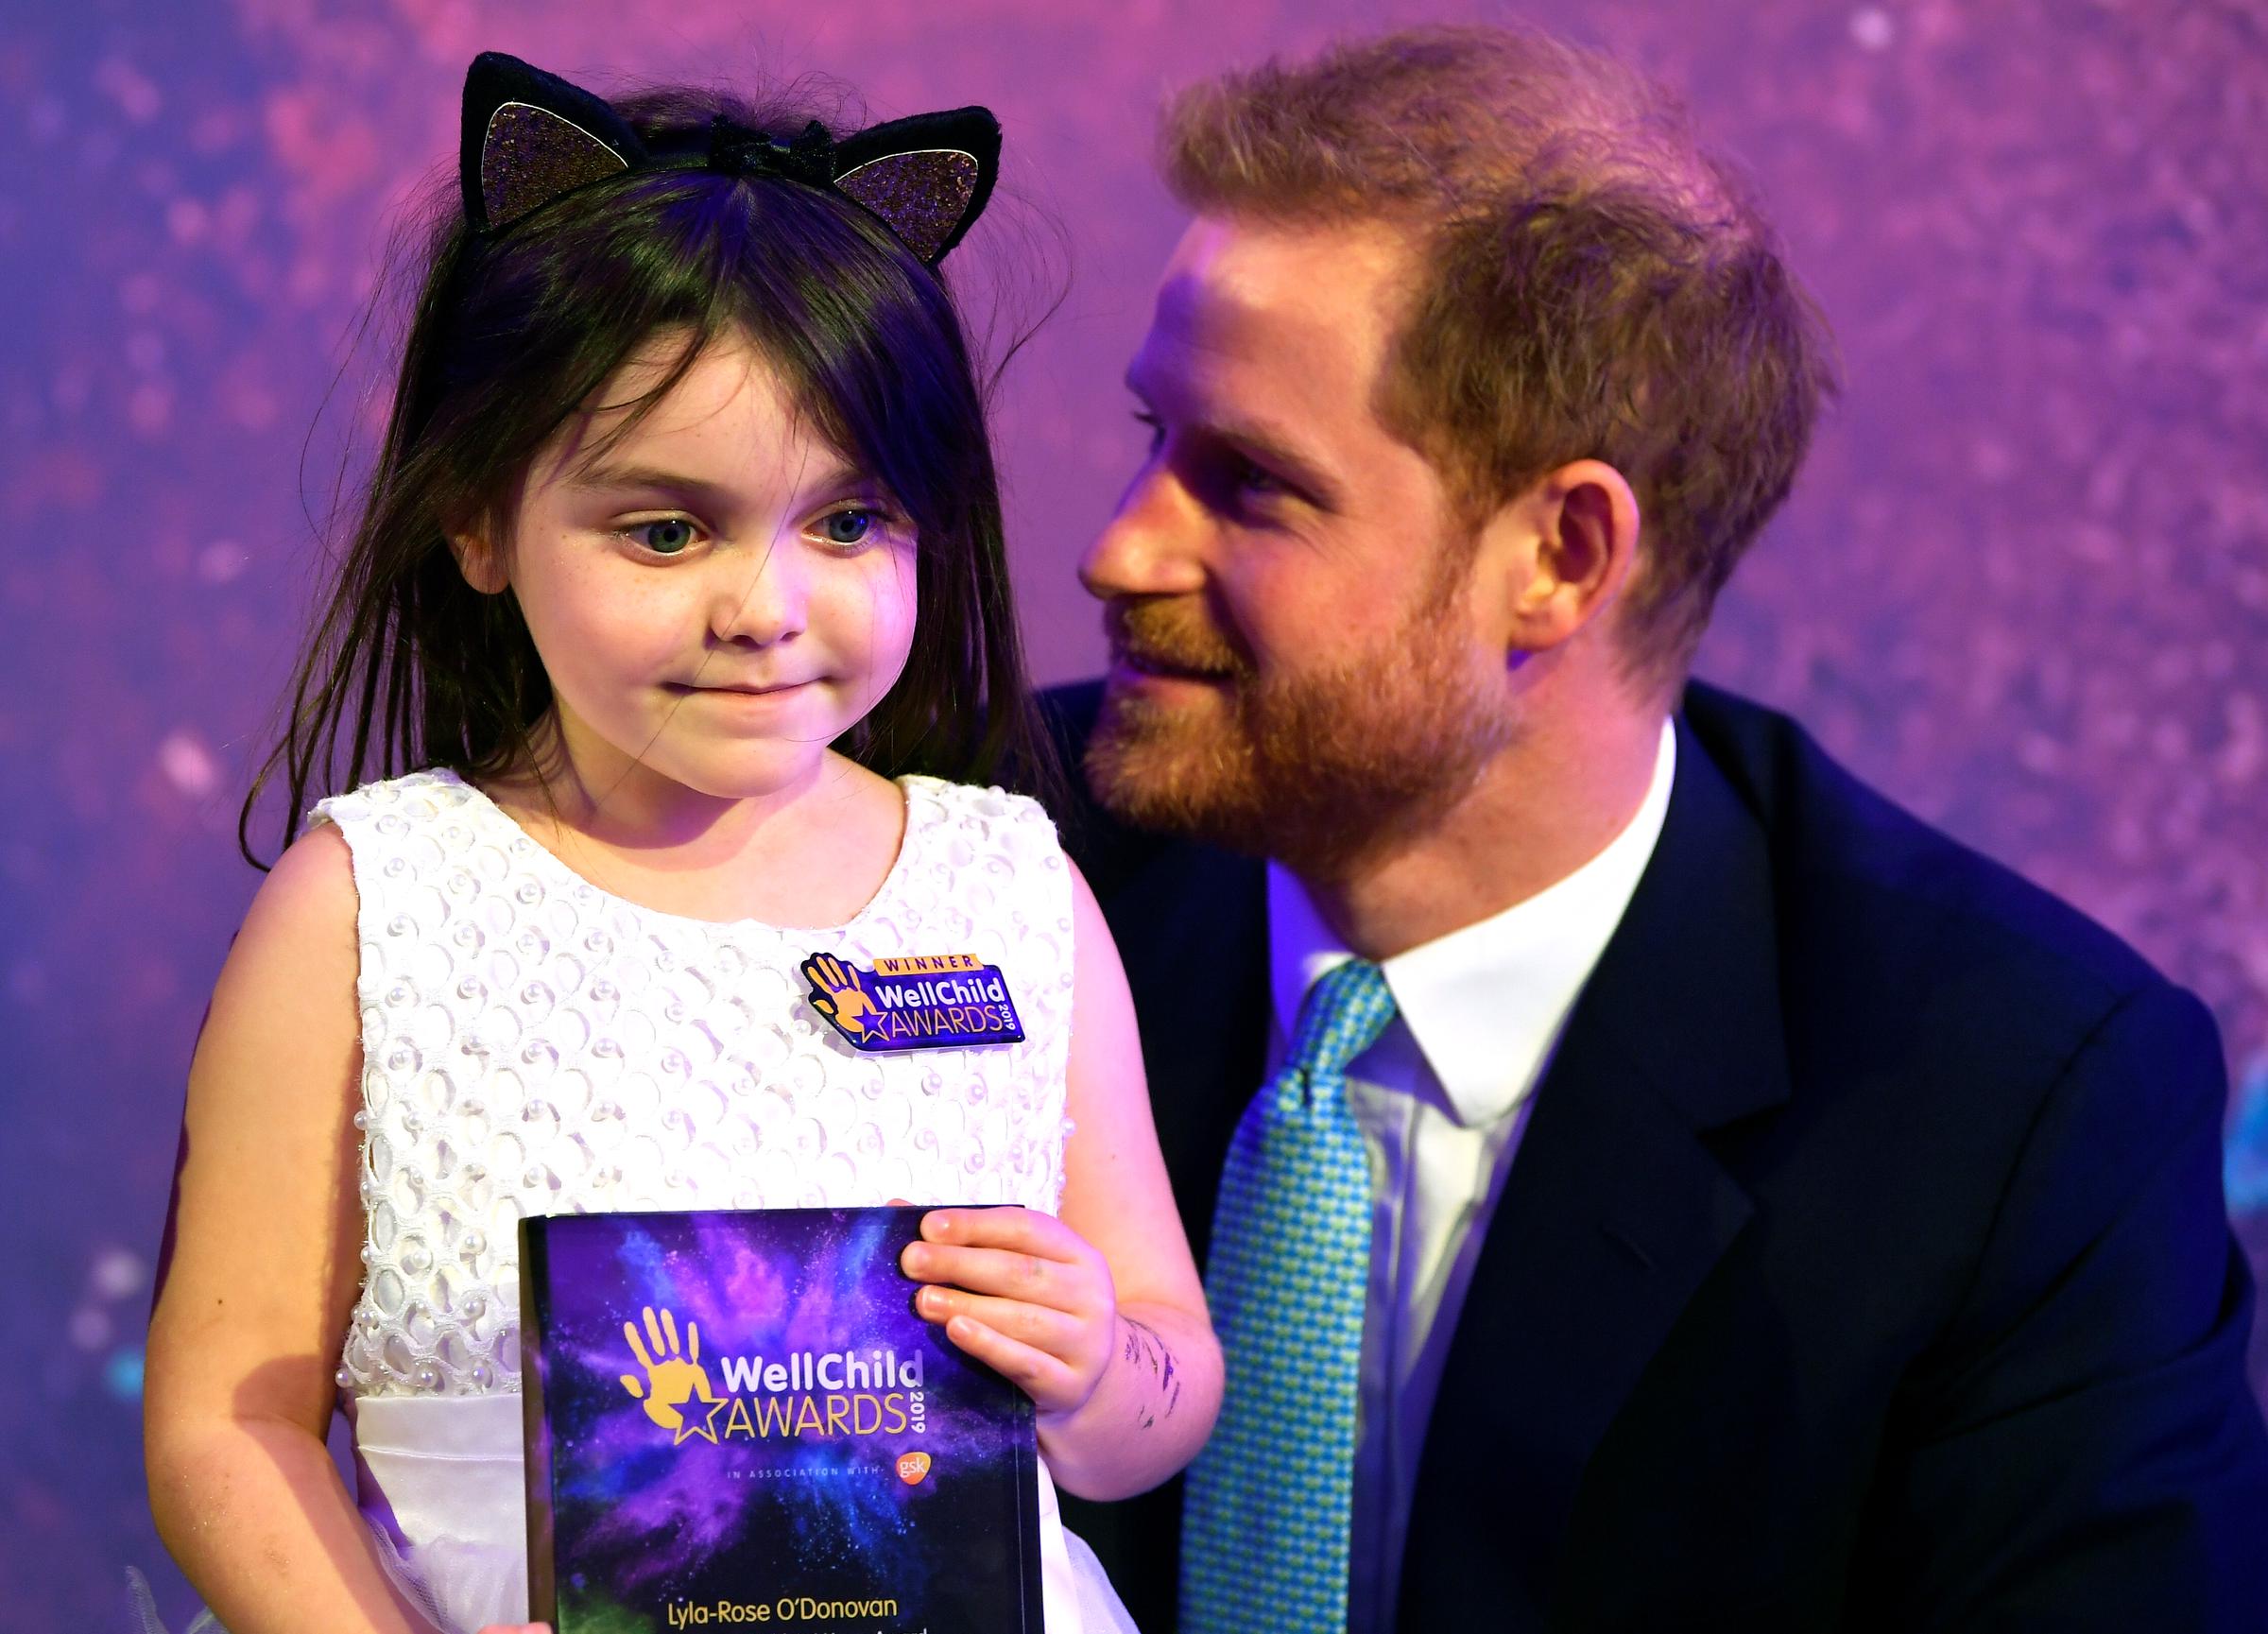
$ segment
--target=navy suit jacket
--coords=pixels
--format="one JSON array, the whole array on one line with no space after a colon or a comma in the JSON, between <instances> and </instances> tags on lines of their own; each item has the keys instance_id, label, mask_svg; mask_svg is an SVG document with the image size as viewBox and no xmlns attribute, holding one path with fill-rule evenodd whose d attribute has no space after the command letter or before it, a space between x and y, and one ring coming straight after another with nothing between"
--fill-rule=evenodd
<instances>
[{"instance_id":1,"label":"navy suit jacket","mask_svg":"<svg viewBox=\"0 0 2268 1634\"><path fill-rule=\"evenodd\" d=\"M2268 1630L2268 1436L2242 1377L2252 1290L2224 1214L2219 1166L2225 1069L2209 1012L2099 926L1861 787L1787 718L1696 684L1679 712L1677 778L1658 851L1564 1030L1479 1255L1424 1442L1399 1602L1403 1629L2020 1629ZM1249 858L1127 830L1082 803L1064 829L1110 920L1132 984L1164 1159L1201 1264L1228 1137L1261 1076L1269 1012L1263 867ZM1122 1505L1065 1504L1146 1631L1172 1627L1179 1482ZM1050 715L1074 767L1100 695L1091 684L1049 695Z\"/></svg>"}]
</instances>

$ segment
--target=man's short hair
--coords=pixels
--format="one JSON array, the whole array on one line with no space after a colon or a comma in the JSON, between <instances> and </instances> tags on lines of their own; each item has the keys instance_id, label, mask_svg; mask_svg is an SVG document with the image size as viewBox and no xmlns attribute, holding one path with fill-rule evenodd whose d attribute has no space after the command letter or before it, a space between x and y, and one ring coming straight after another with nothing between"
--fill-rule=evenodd
<instances>
[{"instance_id":1,"label":"man's short hair","mask_svg":"<svg viewBox=\"0 0 2268 1634\"><path fill-rule=\"evenodd\" d=\"M1522 28L1430 27L1345 43L1302 64L1273 62L1190 87L1169 103L1160 129L1161 171L1180 201L1200 212L1290 224L1381 223L1412 234L1420 269L1374 406L1382 423L1433 459L1469 517L1480 519L1563 463L1592 456L1615 466L1634 487L1643 514L1641 555L1621 626L1629 672L1647 684L1676 685L1703 634L1716 593L1795 479L1821 398L1835 387L1831 340L1741 175L1695 143L1677 102L1613 60Z\"/></svg>"}]
</instances>

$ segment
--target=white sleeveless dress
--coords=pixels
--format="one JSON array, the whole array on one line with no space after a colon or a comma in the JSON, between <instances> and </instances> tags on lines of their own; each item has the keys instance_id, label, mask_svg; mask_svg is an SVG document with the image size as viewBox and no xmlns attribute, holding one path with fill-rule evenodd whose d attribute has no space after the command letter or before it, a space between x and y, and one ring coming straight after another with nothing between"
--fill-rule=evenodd
<instances>
[{"instance_id":1,"label":"white sleeveless dress","mask_svg":"<svg viewBox=\"0 0 2268 1634\"><path fill-rule=\"evenodd\" d=\"M315 808L348 842L358 896L365 1274L336 1379L354 1428L360 1505L404 1588L454 1634L526 1617L515 1222L524 1213L997 1201L1054 1213L1062 1188L1073 945L1070 875L1051 822L1028 799L918 777L901 780L907 818L902 851L873 900L849 923L822 931L692 920L634 905L582 880L475 788L442 770L369 784ZM876 956L968 952L1003 969L1027 1036L1008 1048L862 1055L848 1048L804 1004L799 961L819 951L869 966ZM1132 1627L1091 1554L1063 1532L1044 1464L1040 1468L1043 1605L1049 1634Z\"/></svg>"}]
</instances>

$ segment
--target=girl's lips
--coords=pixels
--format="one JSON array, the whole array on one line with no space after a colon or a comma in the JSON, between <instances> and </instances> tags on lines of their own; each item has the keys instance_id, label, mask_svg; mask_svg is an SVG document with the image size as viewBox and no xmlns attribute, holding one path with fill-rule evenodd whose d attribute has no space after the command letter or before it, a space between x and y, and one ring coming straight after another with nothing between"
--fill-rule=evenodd
<instances>
[{"instance_id":1,"label":"girl's lips","mask_svg":"<svg viewBox=\"0 0 2268 1634\"><path fill-rule=\"evenodd\" d=\"M703 694L729 697L777 697L799 692L814 683L809 680L765 685L734 685L709 683L667 683L667 689L681 696Z\"/></svg>"}]
</instances>

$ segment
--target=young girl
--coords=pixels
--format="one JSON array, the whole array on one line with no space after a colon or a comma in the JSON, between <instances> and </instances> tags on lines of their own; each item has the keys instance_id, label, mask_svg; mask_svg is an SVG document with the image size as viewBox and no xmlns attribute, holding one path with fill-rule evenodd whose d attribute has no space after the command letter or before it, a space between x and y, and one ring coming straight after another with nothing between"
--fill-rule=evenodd
<instances>
[{"instance_id":1,"label":"young girl","mask_svg":"<svg viewBox=\"0 0 2268 1634\"><path fill-rule=\"evenodd\" d=\"M463 207L438 232L365 514L301 677L281 762L296 812L318 777L424 766L322 801L259 892L222 973L191 1073L172 1255L149 1334L146 1439L153 1507L168 1548L233 1632L473 1629L526 1616L514 1224L524 1213L932 1202L1018 1205L933 1211L903 1262L923 1315L1032 1396L1046 1469L1070 1491L1107 1499L1155 1485L1194 1455L1218 1402L1220 1361L1154 1140L1123 974L1095 904L1032 800L976 784L1039 765L1012 618L981 395L937 264L986 202L998 132L981 110L893 123L842 141L799 116L680 94L610 106L509 59L483 57L466 87ZM858 993L816 994L800 972L953 952L1002 967L1027 1035L1016 1045L869 1055L850 1047ZM1053 1633L1124 1622L1093 1557L1064 1537L1041 1475L1044 1611ZM323 1447L335 1402L354 1424L358 1493L344 1490Z\"/></svg>"}]
</instances>

